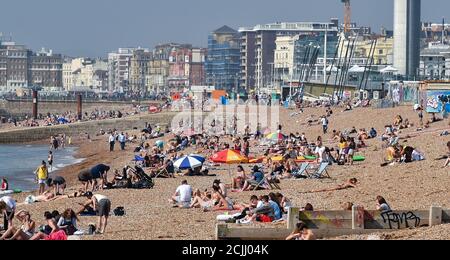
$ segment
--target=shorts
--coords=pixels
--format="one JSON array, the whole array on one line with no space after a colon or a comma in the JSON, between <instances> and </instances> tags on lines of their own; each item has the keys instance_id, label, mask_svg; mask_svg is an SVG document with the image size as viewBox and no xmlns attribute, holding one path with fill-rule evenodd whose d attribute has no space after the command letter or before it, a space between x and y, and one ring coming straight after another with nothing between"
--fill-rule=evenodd
<instances>
[{"instance_id":1,"label":"shorts","mask_svg":"<svg viewBox=\"0 0 450 260\"><path fill-rule=\"evenodd\" d=\"M273 218L266 215L261 215L256 218L256 219L258 222L269 223L273 222Z\"/></svg>"},{"instance_id":2,"label":"shorts","mask_svg":"<svg viewBox=\"0 0 450 260\"><path fill-rule=\"evenodd\" d=\"M176 200L178 204L179 205L185 208L189 208L191 203L190 201L181 201L180 196L178 196L177 195Z\"/></svg>"},{"instance_id":3,"label":"shorts","mask_svg":"<svg viewBox=\"0 0 450 260\"><path fill-rule=\"evenodd\" d=\"M353 149L349 149L347 154L351 156L355 155L354 154L354 150Z\"/></svg>"},{"instance_id":4,"label":"shorts","mask_svg":"<svg viewBox=\"0 0 450 260\"><path fill-rule=\"evenodd\" d=\"M46 184L47 180L48 179L41 179L43 180L39 179L38 182L38 184Z\"/></svg>"},{"instance_id":5,"label":"shorts","mask_svg":"<svg viewBox=\"0 0 450 260\"><path fill-rule=\"evenodd\" d=\"M103 199L98 202L97 210L98 208L98 216L102 217L103 216L109 216L111 209L111 201L108 199Z\"/></svg>"}]
</instances>

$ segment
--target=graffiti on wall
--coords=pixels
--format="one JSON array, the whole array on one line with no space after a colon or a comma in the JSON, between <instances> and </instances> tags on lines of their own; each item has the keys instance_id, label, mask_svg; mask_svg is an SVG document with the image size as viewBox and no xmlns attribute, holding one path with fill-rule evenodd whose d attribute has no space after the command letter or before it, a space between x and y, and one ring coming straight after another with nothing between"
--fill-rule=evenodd
<instances>
[{"instance_id":1,"label":"graffiti on wall","mask_svg":"<svg viewBox=\"0 0 450 260\"><path fill-rule=\"evenodd\" d=\"M426 111L429 113L435 113L450 112L450 91L430 90L431 91L427 91L427 96Z\"/></svg>"}]
</instances>

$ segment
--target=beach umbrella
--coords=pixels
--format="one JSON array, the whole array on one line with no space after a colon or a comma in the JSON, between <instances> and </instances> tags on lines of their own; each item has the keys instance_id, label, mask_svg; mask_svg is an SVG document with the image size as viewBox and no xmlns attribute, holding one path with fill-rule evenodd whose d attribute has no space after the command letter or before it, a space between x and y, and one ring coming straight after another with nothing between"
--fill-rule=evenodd
<instances>
[{"instance_id":1,"label":"beach umbrella","mask_svg":"<svg viewBox=\"0 0 450 260\"><path fill-rule=\"evenodd\" d=\"M266 139L277 141L281 141L287 138L286 137L286 136L280 133L272 133L268 135L267 134Z\"/></svg>"},{"instance_id":2,"label":"beach umbrella","mask_svg":"<svg viewBox=\"0 0 450 260\"><path fill-rule=\"evenodd\" d=\"M211 161L215 163L232 164L236 164L248 162L248 158L247 158L239 153L239 151L231 150L225 150L219 152L215 154L211 157Z\"/></svg>"},{"instance_id":3,"label":"beach umbrella","mask_svg":"<svg viewBox=\"0 0 450 260\"><path fill-rule=\"evenodd\" d=\"M204 157L202 162L202 160L199 160L199 157L183 156L185 157L180 158L174 162L174 167L181 170L190 169L194 169L202 166L204 162Z\"/></svg>"},{"instance_id":4,"label":"beach umbrella","mask_svg":"<svg viewBox=\"0 0 450 260\"><path fill-rule=\"evenodd\" d=\"M203 164L206 160L206 158L204 156L196 154L190 154L189 157L192 157L202 162Z\"/></svg>"},{"instance_id":5,"label":"beach umbrella","mask_svg":"<svg viewBox=\"0 0 450 260\"><path fill-rule=\"evenodd\" d=\"M266 128L263 134L266 135L272 134L271 133L271 132L270 128Z\"/></svg>"},{"instance_id":6,"label":"beach umbrella","mask_svg":"<svg viewBox=\"0 0 450 260\"><path fill-rule=\"evenodd\" d=\"M225 150L217 153L213 155L210 159L212 162L216 163L227 164L229 165L228 170L228 174L231 180L231 164L235 164L246 163L250 160L248 158L242 155L241 155L239 151L231 150Z\"/></svg>"}]
</instances>

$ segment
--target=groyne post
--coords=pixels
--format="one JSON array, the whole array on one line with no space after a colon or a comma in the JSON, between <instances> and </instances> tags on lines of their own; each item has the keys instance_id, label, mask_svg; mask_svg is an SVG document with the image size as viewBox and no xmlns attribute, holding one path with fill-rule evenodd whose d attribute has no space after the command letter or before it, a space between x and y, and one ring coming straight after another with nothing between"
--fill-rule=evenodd
<instances>
[{"instance_id":1,"label":"groyne post","mask_svg":"<svg viewBox=\"0 0 450 260\"><path fill-rule=\"evenodd\" d=\"M38 118L38 91L34 89L32 92L32 99L33 105L32 109L33 117L36 121Z\"/></svg>"},{"instance_id":2,"label":"groyne post","mask_svg":"<svg viewBox=\"0 0 450 260\"><path fill-rule=\"evenodd\" d=\"M78 95L77 96L77 112L78 120L82 120L82 95L80 94Z\"/></svg>"}]
</instances>

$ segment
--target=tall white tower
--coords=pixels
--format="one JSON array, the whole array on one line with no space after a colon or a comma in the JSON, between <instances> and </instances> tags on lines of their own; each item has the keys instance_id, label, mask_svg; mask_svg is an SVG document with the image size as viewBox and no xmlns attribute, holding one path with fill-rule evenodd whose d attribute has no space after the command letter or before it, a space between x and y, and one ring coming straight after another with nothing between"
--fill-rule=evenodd
<instances>
[{"instance_id":1,"label":"tall white tower","mask_svg":"<svg viewBox=\"0 0 450 260\"><path fill-rule=\"evenodd\" d=\"M399 73L407 77L412 78L418 74L418 72L420 61L420 48L421 26L421 0L394 0L394 65L399 71Z\"/></svg>"}]
</instances>

